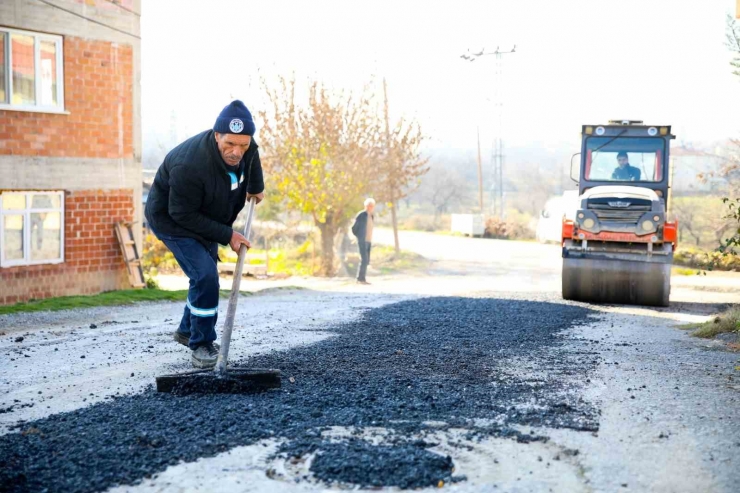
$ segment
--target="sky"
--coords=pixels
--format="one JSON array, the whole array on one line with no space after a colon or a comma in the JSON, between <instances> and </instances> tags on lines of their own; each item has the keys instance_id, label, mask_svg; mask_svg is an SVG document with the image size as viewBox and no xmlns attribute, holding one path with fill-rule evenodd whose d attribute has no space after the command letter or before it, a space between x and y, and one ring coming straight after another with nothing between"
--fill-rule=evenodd
<instances>
[{"instance_id":1,"label":"sky","mask_svg":"<svg viewBox=\"0 0 740 493\"><path fill-rule=\"evenodd\" d=\"M416 118L429 138L428 150L448 154L471 151L476 145L476 129L480 127L484 154L497 133L497 91L502 102L501 134L507 148L532 149L533 153L579 149L581 125L616 119L638 119L650 124L671 124L680 143L702 146L740 135L740 78L731 74L730 54L724 44L726 16L735 11L735 0L608 0L370 1L331 1L145 0L142 4L142 127L145 146L170 137L174 119L179 140L211 127L220 110L233 98L242 99L255 115L264 103L259 78L295 74L299 81L314 77L338 89L358 91L371 80L378 88L383 78L387 79L392 117ZM500 76L496 76L496 56L484 56L471 63L459 58L466 51L494 51L498 45L503 52L516 47L515 53L502 56Z\"/></svg>"}]
</instances>

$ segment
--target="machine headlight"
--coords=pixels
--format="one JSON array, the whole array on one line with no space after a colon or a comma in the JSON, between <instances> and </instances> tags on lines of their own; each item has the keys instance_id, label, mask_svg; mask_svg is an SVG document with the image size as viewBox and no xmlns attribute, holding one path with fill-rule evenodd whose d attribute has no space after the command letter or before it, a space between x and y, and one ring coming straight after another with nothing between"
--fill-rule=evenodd
<instances>
[{"instance_id":1,"label":"machine headlight","mask_svg":"<svg viewBox=\"0 0 740 493\"><path fill-rule=\"evenodd\" d=\"M605 128L602 126L600 126L595 129L595 131L596 135L600 136L604 135L605 131Z\"/></svg>"},{"instance_id":2,"label":"machine headlight","mask_svg":"<svg viewBox=\"0 0 740 493\"><path fill-rule=\"evenodd\" d=\"M656 222L660 221L660 216L656 215L654 217L653 215L653 220Z\"/></svg>"},{"instance_id":3,"label":"machine headlight","mask_svg":"<svg viewBox=\"0 0 740 493\"><path fill-rule=\"evenodd\" d=\"M641 223L641 226L644 231L649 231L653 229L654 228L654 224L653 222L649 220L646 220Z\"/></svg>"},{"instance_id":4,"label":"machine headlight","mask_svg":"<svg viewBox=\"0 0 740 493\"><path fill-rule=\"evenodd\" d=\"M583 221L583 226L590 229L591 228L595 225L595 221L591 218L588 218Z\"/></svg>"},{"instance_id":5,"label":"machine headlight","mask_svg":"<svg viewBox=\"0 0 740 493\"><path fill-rule=\"evenodd\" d=\"M647 132L649 136L656 136L658 132L657 128L655 127L650 127Z\"/></svg>"}]
</instances>

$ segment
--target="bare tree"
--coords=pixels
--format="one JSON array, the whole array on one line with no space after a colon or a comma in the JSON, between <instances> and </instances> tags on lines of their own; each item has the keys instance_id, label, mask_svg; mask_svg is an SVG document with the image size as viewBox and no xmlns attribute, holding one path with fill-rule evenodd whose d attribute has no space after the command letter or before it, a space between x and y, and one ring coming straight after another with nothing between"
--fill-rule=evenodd
<instances>
[{"instance_id":1,"label":"bare tree","mask_svg":"<svg viewBox=\"0 0 740 493\"><path fill-rule=\"evenodd\" d=\"M427 164L428 158L421 157L420 146L424 139L421 129L418 122L401 119L391 128L387 93L387 85L384 78L383 82L384 102L384 124L383 157L379 164L377 197L388 205L391 211L392 223L395 249L396 253L400 253L398 230L397 210L399 201L403 199L419 185L420 179L428 170Z\"/></svg>"},{"instance_id":2,"label":"bare tree","mask_svg":"<svg viewBox=\"0 0 740 493\"><path fill-rule=\"evenodd\" d=\"M552 170L546 169L542 169L538 164L525 162L517 165L516 168L517 172L510 175L511 185L515 190L511 199L507 201L512 207L524 213L537 217L548 199L556 195L560 195L560 180L558 175Z\"/></svg>"},{"instance_id":3,"label":"bare tree","mask_svg":"<svg viewBox=\"0 0 740 493\"><path fill-rule=\"evenodd\" d=\"M162 163L169 152L176 144L167 144L161 137L157 136L155 141L145 146L142 153L142 163L143 169L157 169Z\"/></svg>"},{"instance_id":4,"label":"bare tree","mask_svg":"<svg viewBox=\"0 0 740 493\"><path fill-rule=\"evenodd\" d=\"M726 177L730 183L730 196L722 199L727 206L727 214L725 218L732 221L733 234L728 238L720 241L719 251L727 255L736 255L740 253L740 187L738 178L740 177L740 140L733 140L734 147L726 164L722 170L722 175ZM732 16L728 14L727 20L726 35L727 45L734 57L730 63L734 69L732 73L740 77L740 26Z\"/></svg>"},{"instance_id":5,"label":"bare tree","mask_svg":"<svg viewBox=\"0 0 740 493\"><path fill-rule=\"evenodd\" d=\"M728 14L727 18L726 35L726 45L733 54L733 58L730 63L733 68L733 74L739 76L740 76L740 26L732 16Z\"/></svg>"},{"instance_id":6,"label":"bare tree","mask_svg":"<svg viewBox=\"0 0 740 493\"><path fill-rule=\"evenodd\" d=\"M706 246L715 245L723 240L728 232L732 229L732 221L726 217L726 211L722 198L709 196L695 196L691 197L674 197L671 205L672 211L679 223L679 231L682 237L685 232L692 237L695 246Z\"/></svg>"},{"instance_id":7,"label":"bare tree","mask_svg":"<svg viewBox=\"0 0 740 493\"><path fill-rule=\"evenodd\" d=\"M679 231L680 236L679 241L683 241L684 233L688 233L694 240L697 247L700 243L701 239L701 233L696 229L695 218L697 212L693 203L675 198L671 206L672 208L672 212L680 224Z\"/></svg>"},{"instance_id":8,"label":"bare tree","mask_svg":"<svg viewBox=\"0 0 740 493\"><path fill-rule=\"evenodd\" d=\"M300 101L296 98L296 78L287 79L281 76L275 86L270 86L263 78L262 85L270 103L269 109L259 112L263 127L260 132L261 145L264 151L264 166L278 192L284 196L287 208L312 216L321 234L321 275L334 275L334 244L337 233L360 205L371 181L372 164L378 160L382 130L370 92L366 89L362 94L332 92L322 83L309 80L307 97Z\"/></svg>"},{"instance_id":9,"label":"bare tree","mask_svg":"<svg viewBox=\"0 0 740 493\"><path fill-rule=\"evenodd\" d=\"M455 206L461 204L464 200L469 185L460 174L460 173L443 166L433 166L428 173L419 190L419 195L422 200L429 203L434 207L435 219L439 219L439 216L448 212Z\"/></svg>"}]
</instances>

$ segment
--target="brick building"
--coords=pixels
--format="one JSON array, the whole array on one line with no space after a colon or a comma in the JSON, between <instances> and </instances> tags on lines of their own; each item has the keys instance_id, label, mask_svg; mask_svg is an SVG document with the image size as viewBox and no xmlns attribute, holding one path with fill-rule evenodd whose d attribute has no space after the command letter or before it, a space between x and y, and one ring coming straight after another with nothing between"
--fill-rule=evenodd
<instances>
[{"instance_id":1,"label":"brick building","mask_svg":"<svg viewBox=\"0 0 740 493\"><path fill-rule=\"evenodd\" d=\"M0 0L0 305L53 296L96 293L129 286L125 266L115 237L114 223L123 220L141 222L140 41L140 0ZM141 236L136 241L141 249Z\"/></svg>"}]
</instances>

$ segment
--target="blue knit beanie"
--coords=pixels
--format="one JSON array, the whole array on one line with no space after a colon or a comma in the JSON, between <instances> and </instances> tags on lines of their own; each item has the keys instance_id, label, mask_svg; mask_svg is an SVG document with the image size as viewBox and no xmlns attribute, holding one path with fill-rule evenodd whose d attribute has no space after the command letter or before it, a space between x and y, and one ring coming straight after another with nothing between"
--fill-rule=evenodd
<instances>
[{"instance_id":1,"label":"blue knit beanie","mask_svg":"<svg viewBox=\"0 0 740 493\"><path fill-rule=\"evenodd\" d=\"M215 123L213 129L215 132L247 135L253 136L256 130L256 128L250 112L241 100L234 100L222 110Z\"/></svg>"}]
</instances>

